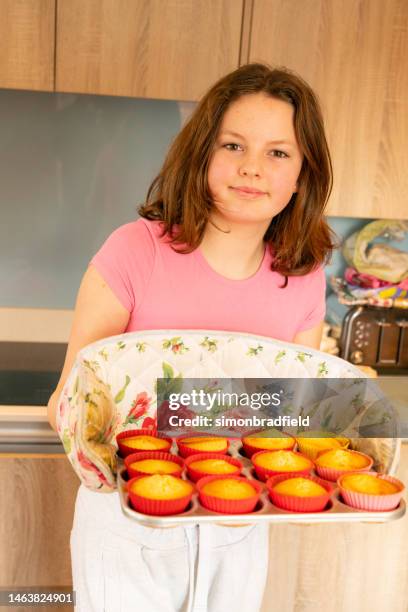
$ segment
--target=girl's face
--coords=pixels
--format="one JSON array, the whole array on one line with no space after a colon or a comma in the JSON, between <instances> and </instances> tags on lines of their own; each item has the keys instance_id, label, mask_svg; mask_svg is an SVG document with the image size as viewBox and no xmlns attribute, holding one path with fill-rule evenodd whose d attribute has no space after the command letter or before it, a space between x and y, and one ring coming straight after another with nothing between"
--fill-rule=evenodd
<instances>
[{"instance_id":1,"label":"girl's face","mask_svg":"<svg viewBox=\"0 0 408 612\"><path fill-rule=\"evenodd\" d=\"M244 95L229 106L223 117L208 171L208 184L217 216L234 223L254 223L262 226L266 230L272 218L286 206L297 189L297 180L301 169L303 156L297 143L293 123L294 108L288 103L261 93Z\"/></svg>"}]
</instances>

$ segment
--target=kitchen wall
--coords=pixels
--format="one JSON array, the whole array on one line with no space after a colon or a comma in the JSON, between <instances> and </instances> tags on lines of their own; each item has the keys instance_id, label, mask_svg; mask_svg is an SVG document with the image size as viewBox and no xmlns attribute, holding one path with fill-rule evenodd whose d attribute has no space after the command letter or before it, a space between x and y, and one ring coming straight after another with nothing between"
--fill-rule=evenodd
<instances>
[{"instance_id":1,"label":"kitchen wall","mask_svg":"<svg viewBox=\"0 0 408 612\"><path fill-rule=\"evenodd\" d=\"M180 112L176 102L122 98L0 90L0 202L1 218L0 241L0 306L43 308L72 308L79 282L90 258L112 229L134 219L137 205L143 201L149 184L159 169L167 147L180 127Z\"/></svg>"},{"instance_id":2,"label":"kitchen wall","mask_svg":"<svg viewBox=\"0 0 408 612\"><path fill-rule=\"evenodd\" d=\"M170 101L4 90L0 90L0 205L1 215L0 238L0 307L69 309L73 307L79 283L89 260L109 233L116 227L135 218L136 208L144 199L148 186L159 169L167 148L193 106ZM329 218L330 223L339 236L347 236L367 223L368 219ZM326 273L340 273L345 266L340 254L336 253Z\"/></svg>"}]
</instances>

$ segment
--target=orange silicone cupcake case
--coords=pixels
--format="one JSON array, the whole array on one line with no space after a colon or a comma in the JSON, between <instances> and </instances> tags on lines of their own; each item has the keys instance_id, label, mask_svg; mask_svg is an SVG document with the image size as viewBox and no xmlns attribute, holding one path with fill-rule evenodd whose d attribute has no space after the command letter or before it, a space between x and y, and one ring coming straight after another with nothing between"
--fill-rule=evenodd
<instances>
[{"instance_id":1,"label":"orange silicone cupcake case","mask_svg":"<svg viewBox=\"0 0 408 612\"><path fill-rule=\"evenodd\" d=\"M191 464L197 461L205 460L210 459L221 459L227 462L235 467L236 471L228 474L229 476L234 475L239 475L241 471L243 466L241 462L237 459L225 454L219 453L199 453L197 454L188 456L184 461L187 473L189 478L194 482L196 482L200 479L206 476L211 475L206 472L203 472L191 467Z\"/></svg>"}]
</instances>

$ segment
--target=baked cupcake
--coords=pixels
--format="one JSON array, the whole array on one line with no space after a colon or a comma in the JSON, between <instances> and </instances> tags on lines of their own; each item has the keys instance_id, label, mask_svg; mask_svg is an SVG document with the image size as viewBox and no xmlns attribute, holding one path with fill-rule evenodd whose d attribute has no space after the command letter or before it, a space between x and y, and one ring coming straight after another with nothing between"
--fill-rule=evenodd
<instances>
[{"instance_id":1,"label":"baked cupcake","mask_svg":"<svg viewBox=\"0 0 408 612\"><path fill-rule=\"evenodd\" d=\"M294 512L316 512L324 510L328 503L334 487L331 484L311 475L298 476L293 474L279 474L268 479L266 484L270 498L273 504L283 509Z\"/></svg>"},{"instance_id":2,"label":"baked cupcake","mask_svg":"<svg viewBox=\"0 0 408 612\"><path fill-rule=\"evenodd\" d=\"M241 472L242 464L239 460L224 454L210 453L203 453L192 455L186 458L185 463L188 477L195 482L204 477L210 475L237 475Z\"/></svg>"},{"instance_id":3,"label":"baked cupcake","mask_svg":"<svg viewBox=\"0 0 408 612\"><path fill-rule=\"evenodd\" d=\"M197 483L197 488L199 495L199 502L206 508L215 512L227 514L236 514L252 512L254 510L259 499L262 486L254 480L249 480L241 476L216 475L203 477Z\"/></svg>"},{"instance_id":4,"label":"baked cupcake","mask_svg":"<svg viewBox=\"0 0 408 612\"><path fill-rule=\"evenodd\" d=\"M138 452L155 451L166 452L170 449L172 442L171 438L160 435L149 429L141 429L137 430L130 430L122 432L116 436L116 438L120 453L124 457L132 453Z\"/></svg>"},{"instance_id":5,"label":"baked cupcake","mask_svg":"<svg viewBox=\"0 0 408 612\"><path fill-rule=\"evenodd\" d=\"M348 448L350 441L349 439L342 437L337 437L336 435L329 432L325 432L325 437L317 436L317 432L308 432L296 437L296 441L300 452L313 460L315 460L320 452L338 448Z\"/></svg>"},{"instance_id":6,"label":"baked cupcake","mask_svg":"<svg viewBox=\"0 0 408 612\"><path fill-rule=\"evenodd\" d=\"M181 513L186 509L191 499L194 489L193 485L187 481L169 474L155 474L144 476L138 476L130 480L127 485L130 502L134 509L144 514L155 515L169 515Z\"/></svg>"},{"instance_id":7,"label":"baked cupcake","mask_svg":"<svg viewBox=\"0 0 408 612\"><path fill-rule=\"evenodd\" d=\"M251 458L252 463L258 477L264 481L271 476L283 473L295 472L300 475L310 473L314 466L313 462L307 457L297 452L289 450L277 450L275 451L261 451L254 454Z\"/></svg>"},{"instance_id":8,"label":"baked cupcake","mask_svg":"<svg viewBox=\"0 0 408 612\"><path fill-rule=\"evenodd\" d=\"M364 473L348 473L340 476L337 482L343 500L347 505L361 510L376 511L387 511L395 509L399 504L404 491L404 486L401 481L391 476L379 474L375 472L366 472Z\"/></svg>"},{"instance_id":9,"label":"baked cupcake","mask_svg":"<svg viewBox=\"0 0 408 612\"><path fill-rule=\"evenodd\" d=\"M343 473L354 471L369 471L373 464L373 459L367 455L357 451L346 449L334 449L327 451L322 451L317 457L315 461L316 470L320 477L332 481L336 481Z\"/></svg>"},{"instance_id":10,"label":"baked cupcake","mask_svg":"<svg viewBox=\"0 0 408 612\"><path fill-rule=\"evenodd\" d=\"M245 455L250 458L253 454L262 450L293 450L296 443L296 441L294 437L277 430L268 435L259 435L263 432L258 432L249 436L243 436L241 439Z\"/></svg>"},{"instance_id":11,"label":"baked cupcake","mask_svg":"<svg viewBox=\"0 0 408 612\"><path fill-rule=\"evenodd\" d=\"M228 439L224 437L210 436L197 436L193 437L187 437L178 439L177 442L179 453L183 458L194 454L203 453L221 453L223 454L227 452L229 444Z\"/></svg>"},{"instance_id":12,"label":"baked cupcake","mask_svg":"<svg viewBox=\"0 0 408 612\"><path fill-rule=\"evenodd\" d=\"M181 477L181 474L184 467L184 463L183 459L175 455L164 452L147 451L149 452L143 452L133 453L125 457L125 463L128 475L130 478L141 475L154 474L170 474L177 477Z\"/></svg>"}]
</instances>

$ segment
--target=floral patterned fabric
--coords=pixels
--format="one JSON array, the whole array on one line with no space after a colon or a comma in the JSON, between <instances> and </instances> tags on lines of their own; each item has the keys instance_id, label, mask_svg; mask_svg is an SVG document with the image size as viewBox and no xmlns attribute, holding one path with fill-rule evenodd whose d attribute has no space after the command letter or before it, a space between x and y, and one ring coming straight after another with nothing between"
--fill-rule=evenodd
<instances>
[{"instance_id":1,"label":"floral patterned fabric","mask_svg":"<svg viewBox=\"0 0 408 612\"><path fill-rule=\"evenodd\" d=\"M155 330L134 332L101 340L86 347L78 353L76 361L59 398L57 409L57 429L67 455L80 480L90 489L107 492L116 490L116 435L124 430L156 427L157 400L155 391L157 378L179 379L194 378L365 378L361 371L342 359L312 349L259 336L230 332L191 330ZM394 471L398 462L399 440L391 438L379 440L362 438L354 441L353 447L375 457L378 469L390 473Z\"/></svg>"}]
</instances>

